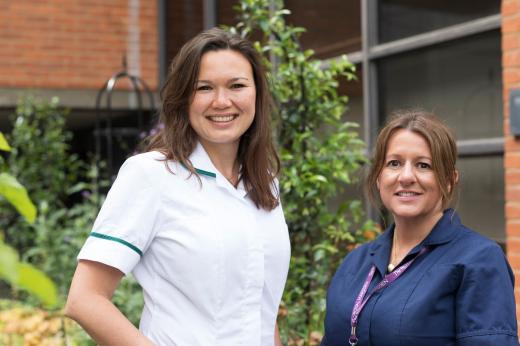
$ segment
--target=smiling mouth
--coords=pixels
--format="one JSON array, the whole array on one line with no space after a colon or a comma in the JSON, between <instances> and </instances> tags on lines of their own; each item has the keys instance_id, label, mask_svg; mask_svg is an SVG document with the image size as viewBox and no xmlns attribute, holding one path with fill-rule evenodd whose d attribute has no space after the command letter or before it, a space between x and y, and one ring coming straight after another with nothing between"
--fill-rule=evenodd
<instances>
[{"instance_id":1,"label":"smiling mouth","mask_svg":"<svg viewBox=\"0 0 520 346\"><path fill-rule=\"evenodd\" d=\"M394 194L397 196L404 197L411 197L421 195L421 193L409 191L402 191Z\"/></svg>"},{"instance_id":2,"label":"smiling mouth","mask_svg":"<svg viewBox=\"0 0 520 346\"><path fill-rule=\"evenodd\" d=\"M232 121L238 117L238 114L228 114L226 115L217 115L207 116L207 120L208 119L213 122L222 123L228 122Z\"/></svg>"}]
</instances>

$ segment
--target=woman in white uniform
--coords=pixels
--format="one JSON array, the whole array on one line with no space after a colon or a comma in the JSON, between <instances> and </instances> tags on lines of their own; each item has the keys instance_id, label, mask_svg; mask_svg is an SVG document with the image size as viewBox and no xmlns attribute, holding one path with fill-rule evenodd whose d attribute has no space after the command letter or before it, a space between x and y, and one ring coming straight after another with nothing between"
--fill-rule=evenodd
<instances>
[{"instance_id":1,"label":"woman in white uniform","mask_svg":"<svg viewBox=\"0 0 520 346\"><path fill-rule=\"evenodd\" d=\"M280 345L276 317L287 275L290 253L288 232L280 204L276 178L279 168L279 161L270 137L270 121L271 101L265 75L259 55L248 41L218 29L212 29L198 35L183 47L172 63L167 81L162 91L161 131L150 140L149 151L129 158L123 165L100 211L90 235L78 256L79 262L71 285L65 313L75 320L101 345L205 345ZM113 304L111 298L122 277L131 271L143 289L145 302L138 331Z\"/></svg>"}]
</instances>

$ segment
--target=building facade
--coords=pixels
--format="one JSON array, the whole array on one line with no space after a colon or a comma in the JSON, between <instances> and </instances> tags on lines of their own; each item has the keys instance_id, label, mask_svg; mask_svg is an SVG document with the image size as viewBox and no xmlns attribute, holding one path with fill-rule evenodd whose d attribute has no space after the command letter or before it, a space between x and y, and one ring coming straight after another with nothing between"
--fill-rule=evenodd
<instances>
[{"instance_id":1,"label":"building facade","mask_svg":"<svg viewBox=\"0 0 520 346\"><path fill-rule=\"evenodd\" d=\"M517 302L520 302L520 140L510 132L509 94L520 87L520 0L348 0L285 0L285 7L291 10L288 22L308 29L301 37L303 48L311 48L324 64L345 53L357 67L358 81L341 84L341 91L350 96L350 107L344 118L361 123L361 134L371 148L379 128L392 111L400 108L421 107L436 113L456 131L461 179L460 198L456 207L466 224L499 242L506 252L517 278ZM0 129L8 128L7 117L13 110L20 95L30 92L46 97L59 96L63 105L72 108L69 125L74 130L92 129L96 96L105 81L123 68L144 80L157 95L171 60L183 43L203 29L220 24L234 24L234 0L135 0L87 1L81 0L13 1L1 0L0 8ZM113 106L121 117L135 110L135 96L128 84L123 83L115 95Z\"/></svg>"}]
</instances>

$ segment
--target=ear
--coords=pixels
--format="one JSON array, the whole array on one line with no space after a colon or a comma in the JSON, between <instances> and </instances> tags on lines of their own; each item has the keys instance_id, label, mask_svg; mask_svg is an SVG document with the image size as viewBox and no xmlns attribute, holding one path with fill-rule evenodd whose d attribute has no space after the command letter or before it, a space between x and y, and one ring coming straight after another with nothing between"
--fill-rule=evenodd
<instances>
[{"instance_id":1,"label":"ear","mask_svg":"<svg viewBox=\"0 0 520 346\"><path fill-rule=\"evenodd\" d=\"M459 181L459 172L456 170L455 169L454 176L454 180L453 178L454 184L455 185L457 185ZM452 187L450 183L448 186L448 191L450 192L452 191Z\"/></svg>"},{"instance_id":2,"label":"ear","mask_svg":"<svg viewBox=\"0 0 520 346\"><path fill-rule=\"evenodd\" d=\"M380 190L380 187L379 176L376 180L376 185L378 190Z\"/></svg>"}]
</instances>

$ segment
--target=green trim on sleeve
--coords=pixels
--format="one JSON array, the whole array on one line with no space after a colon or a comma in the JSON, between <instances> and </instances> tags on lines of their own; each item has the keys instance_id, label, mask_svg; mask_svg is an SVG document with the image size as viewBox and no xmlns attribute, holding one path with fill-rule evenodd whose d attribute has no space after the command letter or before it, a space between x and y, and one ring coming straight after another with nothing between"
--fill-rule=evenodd
<instances>
[{"instance_id":1,"label":"green trim on sleeve","mask_svg":"<svg viewBox=\"0 0 520 346\"><path fill-rule=\"evenodd\" d=\"M128 247L134 251L140 256L142 256L142 251L138 248L130 243L122 239L115 237L95 232L90 232L90 236L102 239L114 241L124 245Z\"/></svg>"}]
</instances>

